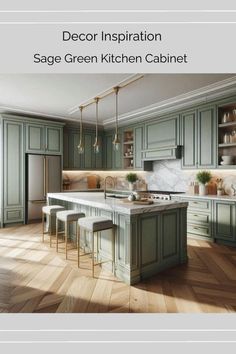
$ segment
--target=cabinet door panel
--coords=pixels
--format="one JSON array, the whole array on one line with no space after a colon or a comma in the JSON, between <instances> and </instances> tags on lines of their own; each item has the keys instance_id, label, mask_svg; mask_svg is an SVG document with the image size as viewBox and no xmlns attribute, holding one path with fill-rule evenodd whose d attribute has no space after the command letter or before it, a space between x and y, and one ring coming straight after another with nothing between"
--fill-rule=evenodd
<instances>
[{"instance_id":1,"label":"cabinet door panel","mask_svg":"<svg viewBox=\"0 0 236 354\"><path fill-rule=\"evenodd\" d=\"M173 146L178 145L178 117L174 117L174 118L162 120L146 124L146 150L150 149L161 148L167 146Z\"/></svg>"},{"instance_id":2,"label":"cabinet door panel","mask_svg":"<svg viewBox=\"0 0 236 354\"><path fill-rule=\"evenodd\" d=\"M182 168L187 169L195 168L196 167L197 151L196 145L197 141L196 136L196 127L197 129L196 120L196 113L197 112L193 111L192 112L188 112L182 115L181 119L182 133L183 156L182 161Z\"/></svg>"},{"instance_id":3,"label":"cabinet door panel","mask_svg":"<svg viewBox=\"0 0 236 354\"><path fill-rule=\"evenodd\" d=\"M198 110L198 168L216 168L216 111L214 107L207 107Z\"/></svg>"},{"instance_id":4,"label":"cabinet door panel","mask_svg":"<svg viewBox=\"0 0 236 354\"><path fill-rule=\"evenodd\" d=\"M157 232L158 228L158 224L159 218L156 216L152 216L148 217L144 217L141 221L141 264L142 266L146 266L153 263L157 263L159 261L158 252L159 245L158 244L159 236Z\"/></svg>"},{"instance_id":5,"label":"cabinet door panel","mask_svg":"<svg viewBox=\"0 0 236 354\"><path fill-rule=\"evenodd\" d=\"M223 239L231 241L235 241L235 226L236 228L235 220L235 216L236 210L235 203L216 201L214 204L215 211L214 215L215 229L215 238L219 239Z\"/></svg>"},{"instance_id":6,"label":"cabinet door panel","mask_svg":"<svg viewBox=\"0 0 236 354\"><path fill-rule=\"evenodd\" d=\"M45 151L45 147L44 130L44 126L40 125L30 124L26 124L26 152L39 153L44 153Z\"/></svg>"},{"instance_id":7,"label":"cabinet door panel","mask_svg":"<svg viewBox=\"0 0 236 354\"><path fill-rule=\"evenodd\" d=\"M143 149L143 127L139 127L134 129L134 169L142 169L142 152L141 152Z\"/></svg>"},{"instance_id":8,"label":"cabinet door panel","mask_svg":"<svg viewBox=\"0 0 236 354\"><path fill-rule=\"evenodd\" d=\"M94 139L95 141L95 136L91 134L87 134L87 132L84 136L84 162L83 167L86 169L90 169L94 168L95 154L93 149Z\"/></svg>"},{"instance_id":9,"label":"cabinet door panel","mask_svg":"<svg viewBox=\"0 0 236 354\"><path fill-rule=\"evenodd\" d=\"M51 127L46 127L46 152L52 154L61 154L62 152L62 130L61 128Z\"/></svg>"},{"instance_id":10,"label":"cabinet door panel","mask_svg":"<svg viewBox=\"0 0 236 354\"><path fill-rule=\"evenodd\" d=\"M162 237L161 241L162 247L161 246L162 252L161 251L162 256L162 260L169 260L178 257L179 251L179 237L178 216L178 212L176 211L169 211L171 212L167 212L163 213L162 219ZM164 234L165 236L164 238L163 236Z\"/></svg>"},{"instance_id":11,"label":"cabinet door panel","mask_svg":"<svg viewBox=\"0 0 236 354\"><path fill-rule=\"evenodd\" d=\"M4 214L5 218L4 223L16 221L23 221L24 192L24 170L23 147L23 124L17 122L9 121L4 121L4 164L3 168L4 178L3 203L5 209Z\"/></svg>"},{"instance_id":12,"label":"cabinet door panel","mask_svg":"<svg viewBox=\"0 0 236 354\"><path fill-rule=\"evenodd\" d=\"M112 139L112 135L107 135L105 138L105 150L106 148L105 155L105 168L108 169L112 169L112 162L113 148Z\"/></svg>"}]
</instances>

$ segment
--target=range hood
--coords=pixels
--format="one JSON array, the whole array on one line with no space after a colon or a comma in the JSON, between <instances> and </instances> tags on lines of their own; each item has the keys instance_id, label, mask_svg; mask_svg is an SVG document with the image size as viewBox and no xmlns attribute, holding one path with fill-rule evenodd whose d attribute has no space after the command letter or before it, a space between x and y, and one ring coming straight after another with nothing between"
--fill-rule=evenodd
<instances>
[{"instance_id":1,"label":"range hood","mask_svg":"<svg viewBox=\"0 0 236 354\"><path fill-rule=\"evenodd\" d=\"M171 160L180 159L182 155L182 146L180 145L176 145L172 146L168 145L169 146L163 146L158 148L152 149L142 150L142 160L145 161L152 161L167 160Z\"/></svg>"}]
</instances>

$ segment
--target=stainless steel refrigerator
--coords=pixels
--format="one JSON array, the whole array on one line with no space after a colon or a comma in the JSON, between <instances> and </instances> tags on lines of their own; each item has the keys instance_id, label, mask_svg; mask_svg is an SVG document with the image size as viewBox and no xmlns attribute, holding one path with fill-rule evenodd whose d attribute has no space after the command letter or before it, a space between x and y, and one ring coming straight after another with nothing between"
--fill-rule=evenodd
<instances>
[{"instance_id":1,"label":"stainless steel refrigerator","mask_svg":"<svg viewBox=\"0 0 236 354\"><path fill-rule=\"evenodd\" d=\"M38 155L28 154L27 159L27 166L28 174L26 190L27 192L27 222L30 222L38 220L41 218L41 211L43 206L46 205L46 201L47 193L56 193L61 191L62 171L61 160L61 156L52 156Z\"/></svg>"}]
</instances>

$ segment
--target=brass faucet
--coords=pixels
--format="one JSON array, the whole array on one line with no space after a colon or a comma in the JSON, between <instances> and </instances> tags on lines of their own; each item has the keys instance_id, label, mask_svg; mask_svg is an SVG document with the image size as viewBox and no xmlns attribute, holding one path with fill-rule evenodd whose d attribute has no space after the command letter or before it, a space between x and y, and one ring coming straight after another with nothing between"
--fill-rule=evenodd
<instances>
[{"instance_id":1,"label":"brass faucet","mask_svg":"<svg viewBox=\"0 0 236 354\"><path fill-rule=\"evenodd\" d=\"M104 180L104 199L106 199L106 188L107 180L110 179L112 180L113 188L115 187L115 179L114 178L110 176L106 176Z\"/></svg>"}]
</instances>

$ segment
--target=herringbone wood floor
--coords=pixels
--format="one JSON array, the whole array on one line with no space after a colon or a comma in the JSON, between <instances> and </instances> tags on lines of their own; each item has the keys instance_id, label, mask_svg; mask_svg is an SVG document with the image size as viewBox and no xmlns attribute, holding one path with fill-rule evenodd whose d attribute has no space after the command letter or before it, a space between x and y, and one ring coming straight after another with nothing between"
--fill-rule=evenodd
<instances>
[{"instance_id":1,"label":"herringbone wood floor","mask_svg":"<svg viewBox=\"0 0 236 354\"><path fill-rule=\"evenodd\" d=\"M41 244L41 225L37 224L4 229L0 229L0 312L137 312L185 312L189 313L196 312L236 312L236 249L191 239L188 242L188 250L189 260L188 264L176 267L153 277L134 286L129 286L115 278L112 274L97 267L95 279L91 277L91 264L88 256L82 257L81 269L76 268L76 251L69 252L70 260L65 261L63 249L57 254L54 248L50 249L48 243Z\"/></svg>"}]
</instances>

